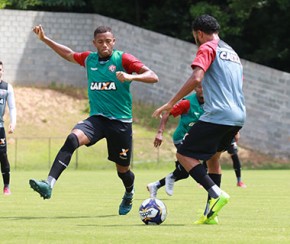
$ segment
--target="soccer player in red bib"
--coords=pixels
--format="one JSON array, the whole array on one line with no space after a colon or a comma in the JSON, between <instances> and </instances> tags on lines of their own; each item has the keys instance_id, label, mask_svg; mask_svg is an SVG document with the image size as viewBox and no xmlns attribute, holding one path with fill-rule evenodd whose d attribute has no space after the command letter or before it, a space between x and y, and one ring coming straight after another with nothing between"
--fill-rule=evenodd
<instances>
[{"instance_id":1,"label":"soccer player in red bib","mask_svg":"<svg viewBox=\"0 0 290 244\"><path fill-rule=\"evenodd\" d=\"M117 50L113 49L115 44L115 38L110 27L101 26L95 29L93 43L97 50L97 52L88 51L79 53L73 51L69 48L54 41L46 36L41 25L33 27L34 32L38 37L42 41L65 60L85 67L87 75L88 94L90 109L90 116L76 125L68 136L64 144L58 153L48 175L47 180L39 181L31 178L29 182L31 187L41 195L44 199L49 199L53 188L60 175L68 167L73 152L82 145L91 146L103 138L107 139L108 159L115 163L118 175L122 181L125 188L125 192L121 203L119 207L119 215L125 215L132 209L132 201L134 193L134 175L130 168L130 163L132 151L132 99L130 91L130 85L133 80L138 82L153 83L157 82L158 78L156 74L133 55Z\"/></svg>"},{"instance_id":2,"label":"soccer player in red bib","mask_svg":"<svg viewBox=\"0 0 290 244\"><path fill-rule=\"evenodd\" d=\"M198 48L197 54L191 65L193 72L186 82L176 94L165 104L156 110L153 115L157 117L164 111L168 113L177 102L188 94L199 85L202 83L204 99L204 113L196 123L192 126L184 140L182 145L177 149L177 159L193 179L201 185L207 192L211 200L208 207L200 219L195 222L197 224L209 224L215 219L218 213L229 201L229 195L219 187L217 183L221 179L212 180L208 174L212 174L221 175L221 169L219 161L220 156L230 145L234 137L245 123L246 113L242 88L243 80L243 69L238 55L231 47L220 39L218 34L220 28L219 24L215 18L209 15L200 15L194 21L192 27L192 33ZM200 162L207 160L208 173Z\"/></svg>"}]
</instances>

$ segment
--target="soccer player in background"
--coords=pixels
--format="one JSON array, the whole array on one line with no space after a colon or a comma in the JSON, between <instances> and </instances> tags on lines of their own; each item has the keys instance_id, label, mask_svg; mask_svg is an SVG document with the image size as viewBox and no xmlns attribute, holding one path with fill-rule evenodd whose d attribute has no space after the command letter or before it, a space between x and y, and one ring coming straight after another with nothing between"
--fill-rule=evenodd
<instances>
[{"instance_id":1,"label":"soccer player in background","mask_svg":"<svg viewBox=\"0 0 290 244\"><path fill-rule=\"evenodd\" d=\"M241 163L238 154L238 148L237 143L239 139L240 135L239 131L235 136L227 150L227 151L231 158L233 163L233 168L235 172L237 182L237 186L242 188L246 188L247 187L245 183L242 181L241 172ZM206 169L207 169L207 165L205 160L203 163L203 164Z\"/></svg>"},{"instance_id":2,"label":"soccer player in background","mask_svg":"<svg viewBox=\"0 0 290 244\"><path fill-rule=\"evenodd\" d=\"M158 76L150 69L134 56L128 53L113 49L115 44L115 38L110 27L100 26L94 32L93 44L96 48L98 52L93 52L89 51L77 53L69 48L54 41L46 36L41 25L33 27L34 32L38 37L42 41L65 60L82 66L86 68L87 75L88 93L90 109L90 116L86 119L77 123L67 138L64 144L58 153L48 175L47 180L38 181L30 178L29 185L45 199L49 199L53 188L60 175L68 166L73 152L79 147L83 145L90 146L102 139L106 137L108 152L108 159L115 163L118 176L122 181L125 188L125 192L121 203L119 207L119 215L125 215L132 209L132 201L134 193L134 174L130 168L130 163L132 151L132 99L130 91L130 85L133 80L138 82L153 83L158 82Z\"/></svg>"},{"instance_id":3,"label":"soccer player in background","mask_svg":"<svg viewBox=\"0 0 290 244\"><path fill-rule=\"evenodd\" d=\"M202 86L195 87L195 92L188 96L183 99L173 106L169 114L167 113L163 114L160 123L157 133L154 140L154 146L157 147L161 146L163 139L163 134L166 125L171 115L174 117L180 116L177 128L175 130L172 137L174 145L177 149L181 145L184 138L191 127L197 122L199 118L204 112L202 107L204 102L202 91ZM157 190L164 186L165 186L165 190L168 195L171 196L173 195L174 183L180 180L188 178L189 174L182 166L178 161L175 161L175 170L167 175L167 176L157 181L148 184L147 189L150 193L150 197L154 199L157 195ZM238 187L246 188L246 186L243 182L241 176L241 164L238 155L238 151L237 142L241 134L238 132L231 144L227 150L231 157L233 164L233 168L235 172ZM203 164L206 169L208 168L205 160Z\"/></svg>"},{"instance_id":4,"label":"soccer player in background","mask_svg":"<svg viewBox=\"0 0 290 244\"><path fill-rule=\"evenodd\" d=\"M244 97L242 89L243 79L243 69L238 55L231 47L220 39L218 34L220 28L219 24L215 18L209 15L201 15L196 18L192 25L192 33L198 48L196 56L191 65L193 71L191 75L177 93L164 105L154 111L153 116L158 117L164 112L168 113L177 102L191 92L196 87L202 84L204 99L204 113L196 123L192 126L184 140L182 145L177 149L177 159L193 179L201 185L207 192L211 199L209 204L204 213L199 220L194 223L199 224L206 224L214 220L221 209L228 203L230 196L218 186L221 179L221 169L219 161L221 155L230 145L235 135L237 134L244 124L246 116L246 111L244 103ZM207 161L208 172L199 161ZM214 181L208 174L215 174L216 177Z\"/></svg>"},{"instance_id":5,"label":"soccer player in background","mask_svg":"<svg viewBox=\"0 0 290 244\"><path fill-rule=\"evenodd\" d=\"M158 147L162 144L163 138L163 133L165 129L166 124L168 120L171 115L174 117L180 116L179 122L177 127L173 134L173 142L176 148L180 147L186 134L193 125L199 118L204 112L202 106L204 102L201 86L197 86L194 93L191 94L180 101L171 109L170 113L163 114L160 123L154 142L154 146ZM165 190L168 195L173 195L173 191L174 183L177 181L188 178L189 174L177 160L175 163L176 168L173 172L168 174L165 178L163 178L158 181L150 183L147 186L148 191L150 192L150 197L156 198L157 193L158 189L165 185Z\"/></svg>"},{"instance_id":6,"label":"soccer player in background","mask_svg":"<svg viewBox=\"0 0 290 244\"><path fill-rule=\"evenodd\" d=\"M241 163L238 154L238 148L237 143L239 139L240 135L240 133L238 132L232 141L231 144L227 150L228 154L230 154L230 156L233 162L233 169L234 169L237 181L237 186L242 188L246 188L247 187L245 183L242 181L241 172Z\"/></svg>"},{"instance_id":7,"label":"soccer player in background","mask_svg":"<svg viewBox=\"0 0 290 244\"><path fill-rule=\"evenodd\" d=\"M4 195L11 195L10 184L10 164L8 160L7 153L6 133L5 132L3 116L4 116L6 106L6 102L8 105L10 118L10 122L8 132L10 135L14 132L16 125L16 109L14 93L12 85L2 80L3 72L4 74L4 68L3 63L4 62L0 61L0 159L2 176L4 185L3 192Z\"/></svg>"}]
</instances>

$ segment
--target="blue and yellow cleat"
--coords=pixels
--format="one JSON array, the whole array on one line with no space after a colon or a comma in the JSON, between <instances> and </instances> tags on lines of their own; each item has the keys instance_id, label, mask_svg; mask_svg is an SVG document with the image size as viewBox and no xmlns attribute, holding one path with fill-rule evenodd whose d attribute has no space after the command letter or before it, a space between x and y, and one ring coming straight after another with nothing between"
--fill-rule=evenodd
<instances>
[{"instance_id":1,"label":"blue and yellow cleat","mask_svg":"<svg viewBox=\"0 0 290 244\"><path fill-rule=\"evenodd\" d=\"M123 197L122 201L119 207L119 215L125 215L130 212L132 208L132 204L134 192L134 189L131 193L125 192L125 193Z\"/></svg>"},{"instance_id":2,"label":"blue and yellow cleat","mask_svg":"<svg viewBox=\"0 0 290 244\"><path fill-rule=\"evenodd\" d=\"M39 181L32 179L31 180L30 178L29 183L31 187L34 191L38 192L43 199L47 199L51 198L52 189L47 181L43 180Z\"/></svg>"}]
</instances>

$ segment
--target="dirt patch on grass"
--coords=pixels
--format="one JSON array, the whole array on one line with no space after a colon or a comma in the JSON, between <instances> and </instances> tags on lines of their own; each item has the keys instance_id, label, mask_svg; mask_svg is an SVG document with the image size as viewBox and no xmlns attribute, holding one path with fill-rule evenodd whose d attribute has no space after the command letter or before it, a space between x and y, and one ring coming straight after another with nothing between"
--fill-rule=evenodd
<instances>
[{"instance_id":1,"label":"dirt patch on grass","mask_svg":"<svg viewBox=\"0 0 290 244\"><path fill-rule=\"evenodd\" d=\"M87 117L87 114L83 112L86 106L87 100L81 99L76 99L73 97L54 90L46 89L22 87L14 87L14 91L15 95L17 112L17 127L15 132L15 136L24 136L28 137L35 136L62 136L67 135L73 125L77 123L78 121ZM9 117L7 113L6 118L6 126L9 122Z\"/></svg>"}]
</instances>

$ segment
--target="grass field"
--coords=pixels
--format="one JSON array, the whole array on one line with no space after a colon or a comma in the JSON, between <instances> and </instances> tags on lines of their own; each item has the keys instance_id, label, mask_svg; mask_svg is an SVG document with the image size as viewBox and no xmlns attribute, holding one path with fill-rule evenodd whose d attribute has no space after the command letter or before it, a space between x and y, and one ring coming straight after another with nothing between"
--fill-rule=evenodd
<instances>
[{"instance_id":1,"label":"grass field","mask_svg":"<svg viewBox=\"0 0 290 244\"><path fill-rule=\"evenodd\" d=\"M290 183L289 178L290 170L270 170L242 170L243 179L248 186L245 190L235 187L234 170L225 170L222 186L231 196L229 204L221 212L219 218L220 224L216 226L196 226L192 224L202 213L206 198L206 192L190 179L176 183L174 196L168 197L162 188L157 196L168 206L168 217L161 226L147 226L142 223L138 214L138 209L142 201L149 197L145 185L168 174L172 170L175 150L171 140L172 126L168 125L167 132L164 136L166 140L159 151L153 148L153 141L159 121L151 118L152 106L146 109L139 104L134 105L134 169L136 177L136 193L132 211L126 216L118 216L118 208L124 191L121 182L114 169L114 165L108 162L106 146L104 140L91 148L83 147L74 154L70 167L66 170L57 183L51 200L42 200L36 192L29 188L28 182L29 178L45 179L50 165L70 130L76 122L86 117L83 111L86 103L49 91L33 88L15 88L16 96L22 99L17 99L18 123L16 133L8 136L8 152L11 165L11 182L12 196L6 197L0 194L0 226L1 232L0 243L168 243L290 243L290 199L289 195ZM253 164L242 159L243 168L252 168ZM231 162L227 165L222 161L223 168L231 168ZM58 104L66 104L66 110ZM283 164L283 168L290 164Z\"/></svg>"},{"instance_id":2,"label":"grass field","mask_svg":"<svg viewBox=\"0 0 290 244\"><path fill-rule=\"evenodd\" d=\"M45 179L48 171L12 171L12 196L0 196L0 222L1 234L0 243L290 243L290 199L289 195L290 183L289 178L290 170L251 170L243 171L243 179L249 188L243 189L235 187L235 178L233 170L225 170L222 186L231 196L230 202L219 214L220 225L211 226L207 225L197 226L192 224L200 215L205 204L206 192L190 179L176 183L173 197L167 196L163 188L159 190L158 196L168 207L168 216L165 222L159 226L147 226L142 223L138 214L138 209L142 201L149 196L145 187L147 183L154 181L167 174L170 169L158 169L151 170L135 168L136 192L132 211L126 216L121 216L117 214L123 191L120 180L113 169L91 171L73 170L67 170L61 177L56 185L51 200L42 200L36 192L29 188L28 182L29 178Z\"/></svg>"}]
</instances>

